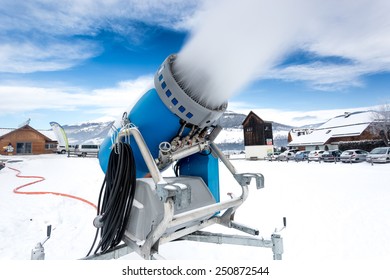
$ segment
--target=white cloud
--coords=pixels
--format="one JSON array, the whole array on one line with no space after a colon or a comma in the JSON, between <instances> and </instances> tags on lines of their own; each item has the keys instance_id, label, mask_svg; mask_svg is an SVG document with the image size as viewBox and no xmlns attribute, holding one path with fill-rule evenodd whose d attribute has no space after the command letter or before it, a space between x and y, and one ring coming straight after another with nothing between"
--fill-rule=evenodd
<instances>
[{"instance_id":1,"label":"white cloud","mask_svg":"<svg viewBox=\"0 0 390 280\"><path fill-rule=\"evenodd\" d=\"M296 81L304 81L316 89L331 90L337 90L352 86L362 86L364 83L362 78L366 75L382 72L390 72L390 18L388 14L390 7L390 2L386 0L362 0L356 1L340 0L330 1L301 1L308 5L307 11L311 12L298 20L302 25L300 37L295 47L308 52L313 56L312 61L306 63L291 65L273 69L264 77ZM331 62L332 60L325 62L327 57L340 58L339 61Z\"/></svg>"},{"instance_id":2,"label":"white cloud","mask_svg":"<svg viewBox=\"0 0 390 280\"><path fill-rule=\"evenodd\" d=\"M26 32L35 31L55 35L93 35L101 29L109 27L110 21L121 22L123 26L131 25L136 21L154 25L158 25L169 28L174 28L182 22L190 15L195 12L201 1L162 0L158 1L150 0L95 0L41 1L37 0L27 1L3 0L0 9L3 13L0 23L0 29L3 31L17 31Z\"/></svg>"},{"instance_id":3,"label":"white cloud","mask_svg":"<svg viewBox=\"0 0 390 280\"><path fill-rule=\"evenodd\" d=\"M0 72L23 73L39 71L51 71L69 68L99 54L103 50L93 38L103 30L119 34L136 43L145 35L140 28L138 22L178 30L197 30L208 12L204 11L219 2L226 14L221 16L221 9L214 9L217 16L211 16L210 22L221 23L220 18L224 19L230 24L220 24L224 27L229 26L230 30L224 30L217 36L209 22L205 22L205 29L213 31L210 38L206 38L217 54L222 53L228 45L231 52L236 51L237 55L224 55L222 61L232 61L238 65L244 58L248 61L255 61L254 55L258 56L267 69L259 69L260 77L305 82L316 89L335 90L351 86L359 86L363 84L362 77L367 74L390 71L390 18L388 14L390 7L390 0L360 0L356 1L344 0L297 0L293 3L287 0L263 1L230 1L134 0L82 0L55 1L39 0L25 1L3 0L0 10ZM271 62L280 62L288 51L292 51L299 49L312 53L320 61L281 67L274 69L270 68ZM346 64L321 62L322 57L342 57L351 62ZM242 79L242 84L252 78L248 65L244 65L236 75L238 81L241 72L248 72L248 78ZM232 35L233 31L238 34L244 34L247 41L243 47L241 40ZM245 7L255 7L251 16L246 16ZM221 64L221 73L234 68ZM201 51L210 50L207 44L201 44ZM239 9L228 10L228 6L236 7L230 3L236 3ZM218 41L224 43L221 47L213 42ZM231 57L238 57L237 62ZM222 36L225 41L218 39Z\"/></svg>"},{"instance_id":4,"label":"white cloud","mask_svg":"<svg viewBox=\"0 0 390 280\"><path fill-rule=\"evenodd\" d=\"M26 86L0 86L0 116L6 116L9 114L32 112L42 110L51 110L52 112L65 111L83 112L94 114L98 113L103 118L109 118L113 119L118 117L118 112L123 112L132 104L137 101L141 94L148 90L152 85L152 77L147 76L132 80L120 82L117 87L111 88L96 89L91 91L77 88L56 88L52 87L50 88Z\"/></svg>"},{"instance_id":5,"label":"white cloud","mask_svg":"<svg viewBox=\"0 0 390 280\"><path fill-rule=\"evenodd\" d=\"M345 65L316 62L314 63L288 66L284 68L270 70L265 77L269 78L280 79L288 81L302 81L308 83L312 88L320 90L328 90L335 91L344 89L352 86L355 87L359 87L363 85L361 78L364 74L374 73L378 71L377 69L368 68L367 65L362 64L356 65Z\"/></svg>"},{"instance_id":6,"label":"white cloud","mask_svg":"<svg viewBox=\"0 0 390 280\"><path fill-rule=\"evenodd\" d=\"M23 73L42 71L64 70L99 54L103 50L92 38L103 30L118 34L135 43L139 42L141 36L145 36L139 22L174 29L186 29L188 18L195 10L200 1L163 0L159 1L145 0L86 0L52 1L38 0L26 1L4 0L0 6L0 72Z\"/></svg>"},{"instance_id":7,"label":"white cloud","mask_svg":"<svg viewBox=\"0 0 390 280\"><path fill-rule=\"evenodd\" d=\"M55 40L57 41L47 42L43 44L30 42L18 42L14 41L0 44L0 72L21 73L26 73L40 71L49 71L62 70L73 66L99 53L100 49L98 45L92 42L84 41L81 40L70 42Z\"/></svg>"}]
</instances>

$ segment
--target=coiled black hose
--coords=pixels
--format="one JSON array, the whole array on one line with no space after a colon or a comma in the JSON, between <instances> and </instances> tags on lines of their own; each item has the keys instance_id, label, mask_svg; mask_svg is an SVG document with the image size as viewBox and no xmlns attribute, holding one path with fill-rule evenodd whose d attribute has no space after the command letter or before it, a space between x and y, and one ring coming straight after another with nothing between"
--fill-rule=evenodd
<instances>
[{"instance_id":1,"label":"coiled black hose","mask_svg":"<svg viewBox=\"0 0 390 280\"><path fill-rule=\"evenodd\" d=\"M100 191L97 212L97 217L94 222L97 227L96 235L91 248L87 255L88 257L95 246L100 230L100 240L93 254L106 252L120 243L126 228L134 198L136 183L136 167L133 152L129 144L120 142L115 144L111 152L105 177Z\"/></svg>"}]
</instances>

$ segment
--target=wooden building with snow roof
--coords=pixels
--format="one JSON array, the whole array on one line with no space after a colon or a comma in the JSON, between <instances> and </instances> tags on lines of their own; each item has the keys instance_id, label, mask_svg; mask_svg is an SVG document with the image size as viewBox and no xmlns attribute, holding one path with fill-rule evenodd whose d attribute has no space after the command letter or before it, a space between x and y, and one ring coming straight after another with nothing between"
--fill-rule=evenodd
<instances>
[{"instance_id":1,"label":"wooden building with snow roof","mask_svg":"<svg viewBox=\"0 0 390 280\"><path fill-rule=\"evenodd\" d=\"M248 115L243 122L244 140L246 159L257 158L262 158L266 157L268 153L273 153L273 141L272 122L264 121L252 111Z\"/></svg>"},{"instance_id":2,"label":"wooden building with snow roof","mask_svg":"<svg viewBox=\"0 0 390 280\"><path fill-rule=\"evenodd\" d=\"M56 151L57 145L58 143L54 133L52 130L36 130L27 124L16 129L12 128L0 128L0 154L8 154L5 147L11 144L13 148L12 155L30 154L32 155L52 153Z\"/></svg>"},{"instance_id":3,"label":"wooden building with snow roof","mask_svg":"<svg viewBox=\"0 0 390 280\"><path fill-rule=\"evenodd\" d=\"M290 147L295 147L301 150L314 150L318 149L327 150L338 149L341 142L361 141L366 140L381 140L381 137L375 131L374 124L375 126L375 120L373 111L359 111L361 112L346 113L342 115L336 116L317 128L312 130L311 132L300 135L295 134L295 136L289 135L289 140L291 140L288 145Z\"/></svg>"}]
</instances>

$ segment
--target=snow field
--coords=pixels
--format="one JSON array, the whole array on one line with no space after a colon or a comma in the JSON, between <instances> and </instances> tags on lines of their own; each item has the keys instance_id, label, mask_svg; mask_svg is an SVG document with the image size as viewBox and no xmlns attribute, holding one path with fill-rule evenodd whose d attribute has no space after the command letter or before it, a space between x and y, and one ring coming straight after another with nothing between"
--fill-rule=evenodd
<instances>
[{"instance_id":1,"label":"snow field","mask_svg":"<svg viewBox=\"0 0 390 280\"><path fill-rule=\"evenodd\" d=\"M253 181L250 187L250 194L247 200L236 212L235 221L260 229L261 236L268 240L275 229L282 227L282 218L287 216L287 228L281 232L284 242L284 257L285 262L312 259L328 261L363 260L390 260L390 201L389 164L379 164L372 166L368 163L346 164L338 163L276 162L231 160L238 172L259 172L265 176L265 188L257 190ZM29 260L31 252L36 243L45 239L47 225L52 224L52 238L45 244L46 260L72 260L82 258L88 251L92 243L95 232L92 221L96 214L95 209L89 205L73 199L51 195L19 195L12 192L15 187L34 180L15 178L16 172L5 167L0 173L0 210L2 214L2 221L0 225L0 260ZM36 175L46 177L45 181L26 187L24 191L55 191L79 196L96 204L104 175L100 169L97 158L68 158L64 155L22 156L21 162L7 163L7 166L19 169L23 175ZM272 253L271 249L245 247L230 245L202 244L188 241L165 244L160 247L160 254L168 259L187 260L272 260ZM228 199L228 191L240 196L240 188L226 168L221 164L220 170L221 192L221 200ZM227 233L240 234L240 232L215 225L204 230ZM137 255L131 254L124 259L140 259ZM170 168L163 175L172 176L173 172Z\"/></svg>"}]
</instances>

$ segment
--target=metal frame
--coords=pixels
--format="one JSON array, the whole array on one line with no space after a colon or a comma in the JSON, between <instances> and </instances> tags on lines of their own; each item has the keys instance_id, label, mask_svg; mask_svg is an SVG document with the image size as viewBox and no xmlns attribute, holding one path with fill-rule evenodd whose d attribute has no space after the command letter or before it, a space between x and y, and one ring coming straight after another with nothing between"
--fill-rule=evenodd
<instances>
[{"instance_id":1,"label":"metal frame","mask_svg":"<svg viewBox=\"0 0 390 280\"><path fill-rule=\"evenodd\" d=\"M123 244L103 254L92 255L83 259L107 259L118 258L130 253L135 252L145 259L162 259L158 252L159 245L175 240L186 240L222 244L234 244L238 245L271 248L273 252L273 258L281 261L283 252L283 238L278 234L274 233L268 241L254 236L259 234L258 230L238 223L234 221L234 215L238 207L242 205L248 196L249 192L248 186L254 177L257 189L264 188L264 178L262 174L256 173L237 173L235 168L216 145L212 142L207 144L211 150L224 164L232 174L241 187L242 192L239 197L233 197L229 200L206 206L178 214L174 214L174 204L177 203L176 199L182 196L176 196L177 189L168 184L162 176L139 130L134 127L123 129L119 134L117 139L131 135L133 136L139 148L155 184L156 184L157 192L163 202L164 208L164 214L163 219L158 226L151 231L144 242L141 244L131 239L125 234L123 240L125 244ZM253 236L233 235L205 232L200 230L214 224L218 224L230 228L252 235ZM191 221L197 221L198 219L199 223L176 231L172 233L167 233L166 229L186 224ZM220 216L214 214L224 211Z\"/></svg>"}]
</instances>

